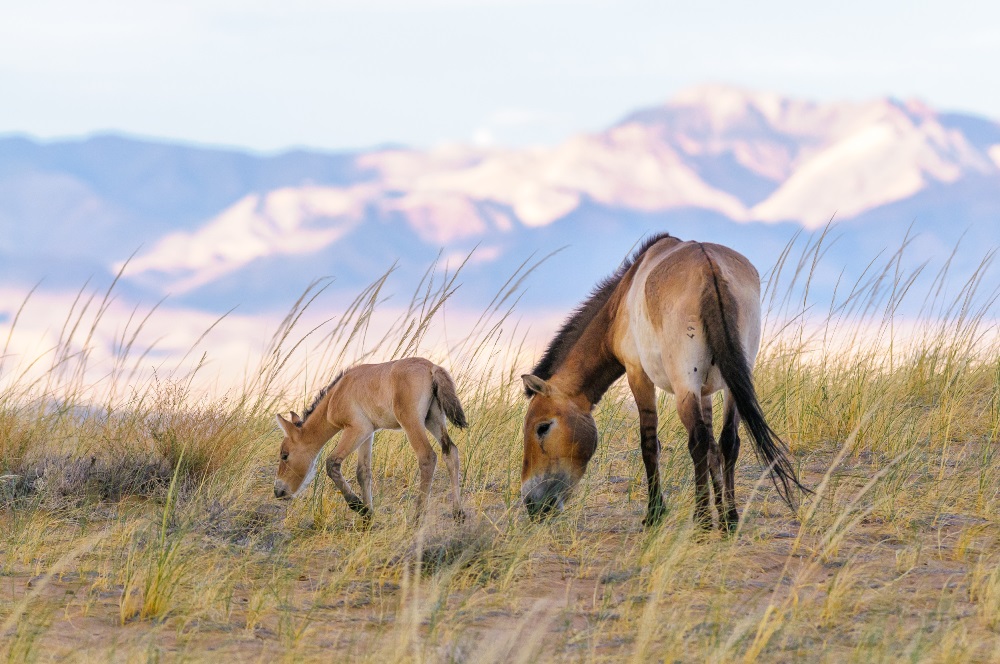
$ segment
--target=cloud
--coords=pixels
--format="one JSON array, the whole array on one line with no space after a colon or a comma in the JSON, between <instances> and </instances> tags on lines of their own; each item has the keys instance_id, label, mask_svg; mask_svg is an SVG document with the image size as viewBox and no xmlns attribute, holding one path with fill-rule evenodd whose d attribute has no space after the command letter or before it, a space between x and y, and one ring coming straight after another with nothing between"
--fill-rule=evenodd
<instances>
[{"instance_id":1,"label":"cloud","mask_svg":"<svg viewBox=\"0 0 1000 664\"><path fill-rule=\"evenodd\" d=\"M543 110L513 107L494 110L480 122L472 133L472 142L479 147L492 147L496 145L519 146L534 144L550 144L556 139L574 131L574 120L567 115Z\"/></svg>"}]
</instances>

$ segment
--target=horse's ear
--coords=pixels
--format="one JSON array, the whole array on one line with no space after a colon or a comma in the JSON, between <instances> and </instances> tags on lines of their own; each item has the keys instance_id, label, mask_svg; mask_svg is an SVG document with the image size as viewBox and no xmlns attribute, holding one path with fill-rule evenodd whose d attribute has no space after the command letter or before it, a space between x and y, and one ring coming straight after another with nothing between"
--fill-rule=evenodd
<instances>
[{"instance_id":1,"label":"horse's ear","mask_svg":"<svg viewBox=\"0 0 1000 664\"><path fill-rule=\"evenodd\" d=\"M531 396L535 394L540 394L548 397L551 393L551 387L546 381L534 375L529 374L525 374L521 376L527 396Z\"/></svg>"},{"instance_id":2,"label":"horse's ear","mask_svg":"<svg viewBox=\"0 0 1000 664\"><path fill-rule=\"evenodd\" d=\"M303 422L298 414L293 411L290 413L290 417L291 423L297 426L301 426Z\"/></svg>"},{"instance_id":3,"label":"horse's ear","mask_svg":"<svg viewBox=\"0 0 1000 664\"><path fill-rule=\"evenodd\" d=\"M286 435L291 436L292 432L296 430L294 423L286 419L279 414L276 417L277 422L282 429Z\"/></svg>"}]
</instances>

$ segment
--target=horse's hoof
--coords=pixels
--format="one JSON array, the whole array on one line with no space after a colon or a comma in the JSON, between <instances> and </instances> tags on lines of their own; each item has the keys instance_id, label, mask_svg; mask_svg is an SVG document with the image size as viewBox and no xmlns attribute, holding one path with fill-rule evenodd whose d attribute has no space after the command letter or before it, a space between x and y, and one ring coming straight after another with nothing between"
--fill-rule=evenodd
<instances>
[{"instance_id":1,"label":"horse's hoof","mask_svg":"<svg viewBox=\"0 0 1000 664\"><path fill-rule=\"evenodd\" d=\"M702 544L710 542L715 540L714 528L707 528L697 527L692 531L691 540L696 543Z\"/></svg>"},{"instance_id":2,"label":"horse's hoof","mask_svg":"<svg viewBox=\"0 0 1000 664\"><path fill-rule=\"evenodd\" d=\"M657 527L663 522L665 515L663 511L655 513L648 513L646 517L642 521L642 526L648 529Z\"/></svg>"},{"instance_id":3,"label":"horse's hoof","mask_svg":"<svg viewBox=\"0 0 1000 664\"><path fill-rule=\"evenodd\" d=\"M663 521L666 515L666 507L661 503L657 505L655 504L648 507L646 515L642 522L643 528L651 528L660 525Z\"/></svg>"},{"instance_id":4,"label":"horse's hoof","mask_svg":"<svg viewBox=\"0 0 1000 664\"><path fill-rule=\"evenodd\" d=\"M457 508L453 510L452 515L453 519L458 523L462 523L466 521L467 516L465 511L461 508Z\"/></svg>"},{"instance_id":5,"label":"horse's hoof","mask_svg":"<svg viewBox=\"0 0 1000 664\"><path fill-rule=\"evenodd\" d=\"M714 526L711 518L706 519L697 517L694 519L695 527L695 538L701 540L706 539L714 530Z\"/></svg>"}]
</instances>

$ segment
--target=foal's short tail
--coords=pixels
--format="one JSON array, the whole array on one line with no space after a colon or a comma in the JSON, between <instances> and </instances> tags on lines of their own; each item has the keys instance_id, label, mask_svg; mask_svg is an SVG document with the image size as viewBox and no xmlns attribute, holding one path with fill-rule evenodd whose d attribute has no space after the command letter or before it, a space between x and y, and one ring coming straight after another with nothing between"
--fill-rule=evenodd
<instances>
[{"instance_id":1,"label":"foal's short tail","mask_svg":"<svg viewBox=\"0 0 1000 664\"><path fill-rule=\"evenodd\" d=\"M726 282L718 273L714 262L706 255L711 266L712 277L701 296L701 312L710 351L735 402L736 407L754 441L756 455L769 467L772 480L779 494L790 508L796 509L792 491L793 486L806 493L812 492L802 485L787 455L787 447L766 422L752 380L750 367L736 329L737 303Z\"/></svg>"},{"instance_id":2,"label":"foal's short tail","mask_svg":"<svg viewBox=\"0 0 1000 664\"><path fill-rule=\"evenodd\" d=\"M449 421L454 425L463 429L467 427L467 420L456 392L456 386L450 374L443 368L436 365L432 372L432 385L433 393Z\"/></svg>"}]
</instances>

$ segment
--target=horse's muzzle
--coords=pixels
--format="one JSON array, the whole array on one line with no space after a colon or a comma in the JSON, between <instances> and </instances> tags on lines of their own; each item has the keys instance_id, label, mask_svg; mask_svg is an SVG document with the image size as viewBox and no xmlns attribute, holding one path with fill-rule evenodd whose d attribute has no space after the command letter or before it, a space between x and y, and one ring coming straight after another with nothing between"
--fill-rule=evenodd
<instances>
[{"instance_id":1,"label":"horse's muzzle","mask_svg":"<svg viewBox=\"0 0 1000 664\"><path fill-rule=\"evenodd\" d=\"M287 485L283 481L277 480L274 485L274 494L276 498L281 499L287 499L291 498L291 494L288 490Z\"/></svg>"},{"instance_id":2,"label":"horse's muzzle","mask_svg":"<svg viewBox=\"0 0 1000 664\"><path fill-rule=\"evenodd\" d=\"M559 475L544 477L538 480L529 480L522 489L523 500L529 515L532 519L540 519L562 510L569 487L567 479Z\"/></svg>"}]
</instances>

